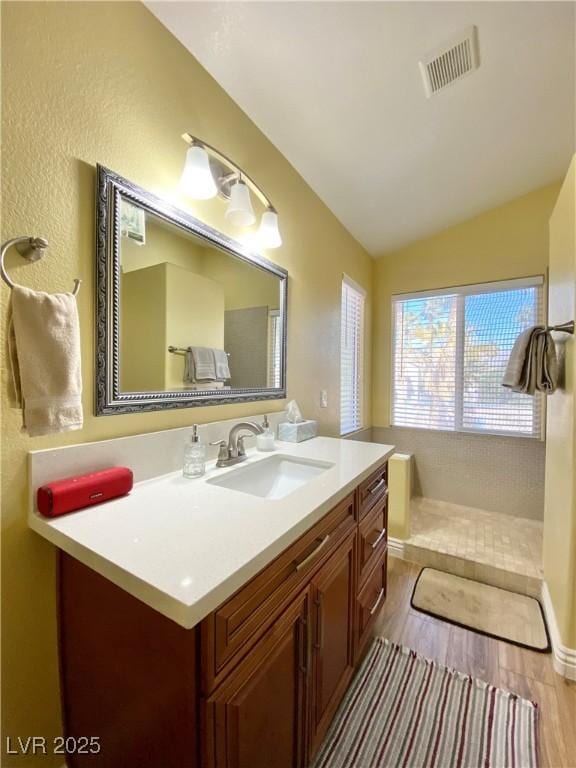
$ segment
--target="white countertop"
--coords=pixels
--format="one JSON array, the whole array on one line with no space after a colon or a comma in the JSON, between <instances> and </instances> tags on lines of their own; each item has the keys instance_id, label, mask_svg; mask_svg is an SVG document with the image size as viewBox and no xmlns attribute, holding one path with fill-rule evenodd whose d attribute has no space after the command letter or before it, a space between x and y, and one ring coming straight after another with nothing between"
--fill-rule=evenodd
<instances>
[{"instance_id":1,"label":"white countertop","mask_svg":"<svg viewBox=\"0 0 576 768\"><path fill-rule=\"evenodd\" d=\"M283 499L271 500L210 484L207 480L267 458L274 454L249 451L249 459L242 464L226 469L216 469L212 461L202 479L185 479L179 471L137 483L127 496L54 519L44 518L34 510L29 517L30 527L54 544L131 594L184 627L190 629L221 604L319 520L392 453L394 446L331 438L319 437L299 444L277 442L277 453L335 464Z\"/></svg>"}]
</instances>

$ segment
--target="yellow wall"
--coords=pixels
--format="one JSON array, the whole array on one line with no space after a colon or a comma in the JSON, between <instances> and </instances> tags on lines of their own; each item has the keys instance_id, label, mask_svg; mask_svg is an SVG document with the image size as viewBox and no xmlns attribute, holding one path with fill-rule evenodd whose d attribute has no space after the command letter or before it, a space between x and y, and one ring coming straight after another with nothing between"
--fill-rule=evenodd
<instances>
[{"instance_id":1,"label":"yellow wall","mask_svg":"<svg viewBox=\"0 0 576 768\"><path fill-rule=\"evenodd\" d=\"M3 451L2 570L4 735L53 735L61 731L56 652L55 560L53 548L26 528L26 455L28 450L156 430L262 412L262 403L95 418L93 414L94 248L94 167L98 161L142 186L183 205L211 225L234 234L225 224L222 200L194 203L178 198L176 189L186 151L180 135L189 130L221 148L258 180L279 208L284 246L268 255L289 270L288 393L299 400L305 415L319 419L323 433L339 433L339 320L341 275L345 272L367 289L370 300L372 263L367 254L339 223L283 157L180 44L139 3L35 3L6 2L2 4L2 80L3 198L2 239L28 233L47 237L51 246L44 260L31 267L12 255L7 263L14 278L34 288L50 291L71 290L73 277L83 278L79 306L82 335L85 430L55 437L31 439L20 433L21 413L8 407L6 373L3 382ZM329 390L329 408L319 409L319 389ZM3 307L0 327L5 331L7 288L1 285ZM58 765L62 761L45 759L42 765ZM282 402L266 405L280 410Z\"/></svg>"},{"instance_id":2,"label":"yellow wall","mask_svg":"<svg viewBox=\"0 0 576 768\"><path fill-rule=\"evenodd\" d=\"M388 426L390 411L390 376L391 298L393 294L492 281L545 273L548 259L548 220L559 191L559 183L555 183L527 194L508 203L381 258L375 263L374 274L373 356L374 366L373 393L373 426Z\"/></svg>"},{"instance_id":3,"label":"yellow wall","mask_svg":"<svg viewBox=\"0 0 576 768\"><path fill-rule=\"evenodd\" d=\"M165 380L166 319L167 313L167 266L158 264L140 269L133 269L120 275L120 391L150 391L163 389Z\"/></svg>"},{"instance_id":4,"label":"yellow wall","mask_svg":"<svg viewBox=\"0 0 576 768\"><path fill-rule=\"evenodd\" d=\"M271 309L278 309L280 296L279 280L272 275L214 250L206 250L203 262L203 274L224 286L226 310L265 306Z\"/></svg>"},{"instance_id":5,"label":"yellow wall","mask_svg":"<svg viewBox=\"0 0 576 768\"><path fill-rule=\"evenodd\" d=\"M185 355L168 352L168 346L186 347L193 346L200 346L224 349L225 296L223 287L219 282L171 264L165 264L167 305L164 346L162 352L164 356L166 376L164 384L165 389L178 389L183 387L183 377L185 365Z\"/></svg>"},{"instance_id":6,"label":"yellow wall","mask_svg":"<svg viewBox=\"0 0 576 768\"><path fill-rule=\"evenodd\" d=\"M565 381L563 387L548 399L544 531L544 574L555 611L562 643L570 648L576 648L576 505L575 486L576 478L575 459L576 417L574 397L575 389L576 362L573 337L566 337L562 346L565 354ZM575 318L576 312L576 155L570 167L550 220L549 303L549 318L552 323L560 323Z\"/></svg>"},{"instance_id":7,"label":"yellow wall","mask_svg":"<svg viewBox=\"0 0 576 768\"><path fill-rule=\"evenodd\" d=\"M121 392L183 389L184 355L169 352L168 347L204 346L224 349L224 291L221 284L202 275L171 262L164 262L138 269L133 269L121 275L120 303L120 388Z\"/></svg>"},{"instance_id":8,"label":"yellow wall","mask_svg":"<svg viewBox=\"0 0 576 768\"><path fill-rule=\"evenodd\" d=\"M168 262L189 270L197 272L201 271L205 254L207 250L202 244L187 236L181 236L177 230L158 224L151 216L146 215L146 243L141 245L126 237L120 238L120 260L122 271L126 272Z\"/></svg>"}]
</instances>

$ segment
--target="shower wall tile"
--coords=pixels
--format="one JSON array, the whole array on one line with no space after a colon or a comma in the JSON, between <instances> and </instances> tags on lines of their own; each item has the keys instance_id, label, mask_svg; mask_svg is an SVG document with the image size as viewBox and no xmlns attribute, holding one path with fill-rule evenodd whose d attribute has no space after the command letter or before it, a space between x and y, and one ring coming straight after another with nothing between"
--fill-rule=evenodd
<instances>
[{"instance_id":1,"label":"shower wall tile","mask_svg":"<svg viewBox=\"0 0 576 768\"><path fill-rule=\"evenodd\" d=\"M393 444L399 452L413 453L414 457L413 495L519 517L537 520L543 520L545 447L544 441L532 439L391 427L372 427L372 441Z\"/></svg>"}]
</instances>

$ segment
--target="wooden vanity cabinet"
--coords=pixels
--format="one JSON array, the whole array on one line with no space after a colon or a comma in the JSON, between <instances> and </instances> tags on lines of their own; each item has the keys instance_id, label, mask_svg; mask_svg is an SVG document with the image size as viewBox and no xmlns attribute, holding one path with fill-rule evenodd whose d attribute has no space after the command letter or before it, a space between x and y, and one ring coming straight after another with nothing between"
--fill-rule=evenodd
<instances>
[{"instance_id":1,"label":"wooden vanity cabinet","mask_svg":"<svg viewBox=\"0 0 576 768\"><path fill-rule=\"evenodd\" d=\"M317 568L348 534L356 532L356 498L354 492L341 501L315 525L201 623L201 660L202 692L208 695L220 684L266 629L287 606L296 592L309 584L311 576Z\"/></svg>"},{"instance_id":2,"label":"wooden vanity cabinet","mask_svg":"<svg viewBox=\"0 0 576 768\"><path fill-rule=\"evenodd\" d=\"M360 660L372 635L372 631L378 614L382 607L386 598L387 580L387 549L381 555L368 576L364 585L359 591L357 601L357 628L356 661Z\"/></svg>"},{"instance_id":3,"label":"wooden vanity cabinet","mask_svg":"<svg viewBox=\"0 0 576 768\"><path fill-rule=\"evenodd\" d=\"M353 532L312 578L311 586L313 611L312 634L311 698L310 717L310 759L314 756L323 739L334 714L347 687L354 670L354 635L356 596L356 533Z\"/></svg>"},{"instance_id":4,"label":"wooden vanity cabinet","mask_svg":"<svg viewBox=\"0 0 576 768\"><path fill-rule=\"evenodd\" d=\"M387 547L387 536L388 512L387 495L385 495L365 516L360 522L358 529L358 548L359 588L363 585L376 564L381 558Z\"/></svg>"},{"instance_id":5,"label":"wooden vanity cabinet","mask_svg":"<svg viewBox=\"0 0 576 768\"><path fill-rule=\"evenodd\" d=\"M204 765L211 768L303 768L306 760L306 718L308 698L308 674L309 654L308 631L310 616L310 602L309 591L305 591L296 598L238 666L206 701L202 709L202 732L204 747Z\"/></svg>"},{"instance_id":6,"label":"wooden vanity cabinet","mask_svg":"<svg viewBox=\"0 0 576 768\"><path fill-rule=\"evenodd\" d=\"M140 601L87 566L65 553L60 551L58 570L59 646L61 688L64 732L72 747L66 758L66 768L197 768L200 745L198 724L199 716L199 688L196 671L198 662L198 634L196 630L187 630ZM98 739L98 753L93 754L85 744L85 737Z\"/></svg>"},{"instance_id":7,"label":"wooden vanity cabinet","mask_svg":"<svg viewBox=\"0 0 576 768\"><path fill-rule=\"evenodd\" d=\"M59 581L61 677L66 736L101 735L102 751L99 755L74 754L68 757L69 768L134 768L305 768L314 757L369 642L386 595L387 533L387 472L385 463L279 556L192 630L185 630L69 556L61 552Z\"/></svg>"},{"instance_id":8,"label":"wooden vanity cabinet","mask_svg":"<svg viewBox=\"0 0 576 768\"><path fill-rule=\"evenodd\" d=\"M387 495L388 491L387 481L388 473L388 466L386 462L358 486L357 492L358 496L358 517L360 521L375 504Z\"/></svg>"}]
</instances>

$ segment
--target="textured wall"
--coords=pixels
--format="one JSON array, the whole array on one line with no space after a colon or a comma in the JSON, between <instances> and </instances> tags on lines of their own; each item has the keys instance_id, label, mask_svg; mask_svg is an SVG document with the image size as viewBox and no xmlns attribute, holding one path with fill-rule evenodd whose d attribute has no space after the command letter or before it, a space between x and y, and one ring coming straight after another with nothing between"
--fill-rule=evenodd
<instances>
[{"instance_id":1,"label":"textured wall","mask_svg":"<svg viewBox=\"0 0 576 768\"><path fill-rule=\"evenodd\" d=\"M544 499L544 471L545 445L542 441L517 438L465 434L402 428L389 428L373 427L372 439L377 442L394 444L397 450L414 454L413 473L413 495L430 498L501 513L534 519L542 519Z\"/></svg>"},{"instance_id":2,"label":"textured wall","mask_svg":"<svg viewBox=\"0 0 576 768\"><path fill-rule=\"evenodd\" d=\"M396 252L385 255L376 261L374 272L374 298L373 347L374 374L373 383L373 425L386 426L390 425L391 337L391 296L398 293L411 292L545 274L548 262L548 221L560 188L559 182L532 192L428 238L414 243Z\"/></svg>"},{"instance_id":3,"label":"textured wall","mask_svg":"<svg viewBox=\"0 0 576 768\"><path fill-rule=\"evenodd\" d=\"M564 337L563 349L565 357L565 380L562 388L548 399L547 421L546 490L544 526L544 575L549 588L563 644L576 650L576 473L575 467L576 451L576 420L575 397L576 361L573 337ZM576 155L565 180L550 222L549 316L552 323L561 323L576 317Z\"/></svg>"},{"instance_id":4,"label":"textured wall","mask_svg":"<svg viewBox=\"0 0 576 768\"><path fill-rule=\"evenodd\" d=\"M20 433L20 413L8 407L6 373L3 380L2 447L2 629L3 735L55 735L61 729L56 650L55 561L53 547L26 528L26 451L262 412L258 404L95 418L93 414L93 382L94 166L98 161L144 187L185 207L208 223L235 235L225 224L222 200L194 203L178 196L177 187L186 149L179 135L189 130L221 148L257 179L275 202L281 218L284 246L268 255L289 270L288 395L298 399L305 415L319 419L323 433L339 433L339 315L342 272L348 273L371 293L372 261L274 147L190 55L140 3L4 2L2 6L2 238L30 234L46 236L51 246L44 260L31 266L12 254L7 264L15 280L45 291L71 290L74 276L84 280L79 297L84 388L85 429L57 437L31 439ZM1 283L2 312L0 326L5 332L8 291ZM319 389L329 390L329 408L319 409ZM59 766L63 761L43 757L32 762ZM4 758L2 766L10 766L14 758Z\"/></svg>"},{"instance_id":5,"label":"textured wall","mask_svg":"<svg viewBox=\"0 0 576 768\"><path fill-rule=\"evenodd\" d=\"M375 263L373 341L373 426L381 428L390 427L390 410L391 296L398 293L493 281L546 273L548 261L548 220L560 188L560 183L554 183L393 253L384 256ZM384 442L395 442L399 450L415 452L418 480L422 493L433 498L500 512L541 519L543 514L544 444L535 440L405 429L385 430L374 429L374 434L383 435Z\"/></svg>"}]
</instances>

